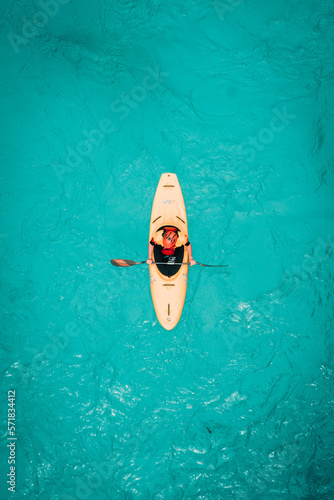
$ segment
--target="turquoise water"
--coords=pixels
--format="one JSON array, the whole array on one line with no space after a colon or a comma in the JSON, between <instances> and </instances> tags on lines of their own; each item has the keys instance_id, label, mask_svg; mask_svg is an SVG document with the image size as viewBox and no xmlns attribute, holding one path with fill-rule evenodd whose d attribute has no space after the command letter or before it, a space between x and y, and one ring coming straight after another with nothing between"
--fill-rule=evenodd
<instances>
[{"instance_id":1,"label":"turquoise water","mask_svg":"<svg viewBox=\"0 0 334 500\"><path fill-rule=\"evenodd\" d=\"M272 2L261 0L133 1L53 0L41 2L11 0L1 4L2 119L0 252L1 256L1 498L130 500L229 499L334 499L333 412L333 252L334 20L332 0L295 0ZM228 270L191 268L183 314L177 327L169 333L159 326L152 306L147 266L116 270L109 263L110 258L146 259L150 210L161 173L176 172L183 191L194 258L205 263L229 263ZM7 390L16 390L16 493L7 491L8 457Z\"/></svg>"}]
</instances>

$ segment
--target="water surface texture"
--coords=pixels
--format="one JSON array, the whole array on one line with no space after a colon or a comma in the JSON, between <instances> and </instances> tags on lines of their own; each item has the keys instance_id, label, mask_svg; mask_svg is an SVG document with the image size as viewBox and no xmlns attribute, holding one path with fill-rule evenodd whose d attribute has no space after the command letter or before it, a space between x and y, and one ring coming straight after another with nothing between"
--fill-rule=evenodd
<instances>
[{"instance_id":1,"label":"water surface texture","mask_svg":"<svg viewBox=\"0 0 334 500\"><path fill-rule=\"evenodd\" d=\"M332 0L173 0L169 1L11 0L1 3L1 242L1 499L82 500L283 499L326 500L334 499L333 378L333 257L334 17ZM146 259L150 212L156 187L162 172L176 172L183 191L194 258L205 263L228 263L229 269L191 268L183 314L177 327L169 333L158 324L151 301L147 266L113 269L109 258ZM16 390L16 492L8 492L7 390Z\"/></svg>"}]
</instances>

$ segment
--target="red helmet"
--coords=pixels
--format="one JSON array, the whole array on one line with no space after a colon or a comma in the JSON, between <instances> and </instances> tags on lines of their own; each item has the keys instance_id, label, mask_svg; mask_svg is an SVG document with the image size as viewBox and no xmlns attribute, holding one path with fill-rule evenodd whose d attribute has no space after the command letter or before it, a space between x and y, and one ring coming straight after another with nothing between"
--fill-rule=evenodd
<instances>
[{"instance_id":1,"label":"red helmet","mask_svg":"<svg viewBox=\"0 0 334 500\"><path fill-rule=\"evenodd\" d=\"M177 235L175 231L167 229L164 234L163 237L163 246L166 248L173 248L175 245L177 241Z\"/></svg>"}]
</instances>

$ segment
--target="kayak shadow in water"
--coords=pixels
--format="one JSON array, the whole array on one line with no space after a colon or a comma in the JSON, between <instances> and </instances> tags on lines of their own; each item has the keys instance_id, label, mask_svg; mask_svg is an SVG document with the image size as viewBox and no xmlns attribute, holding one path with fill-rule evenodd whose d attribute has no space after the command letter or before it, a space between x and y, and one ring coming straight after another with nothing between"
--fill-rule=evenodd
<instances>
[{"instance_id":1,"label":"kayak shadow in water","mask_svg":"<svg viewBox=\"0 0 334 500\"><path fill-rule=\"evenodd\" d=\"M154 245L154 258L155 262L166 262L166 264L157 264L158 269L164 276L171 277L175 275L180 270L180 265L175 264L181 263L182 263L184 255L184 246L177 247L173 255L165 255L161 252L163 247L159 245ZM174 263L175 265L170 265Z\"/></svg>"}]
</instances>

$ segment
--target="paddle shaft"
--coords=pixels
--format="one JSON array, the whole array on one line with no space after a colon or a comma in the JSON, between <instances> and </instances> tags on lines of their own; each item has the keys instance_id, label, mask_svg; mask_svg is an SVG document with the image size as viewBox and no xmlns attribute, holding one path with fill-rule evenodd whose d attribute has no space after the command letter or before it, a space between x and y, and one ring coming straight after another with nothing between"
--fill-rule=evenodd
<instances>
[{"instance_id":1,"label":"paddle shaft","mask_svg":"<svg viewBox=\"0 0 334 500\"><path fill-rule=\"evenodd\" d=\"M140 262L124 259L111 259L111 264L117 267L130 267L135 265L139 265L147 263L146 261L142 261ZM167 262L169 261L165 262L152 262L152 264L161 265L190 265L190 263L189 262L185 263ZM205 267L229 267L229 265L212 265L204 264L197 262L196 263L196 264Z\"/></svg>"},{"instance_id":2,"label":"paddle shaft","mask_svg":"<svg viewBox=\"0 0 334 500\"><path fill-rule=\"evenodd\" d=\"M191 265L188 263L179 263L169 262L171 263L167 262L152 262L152 264L163 265Z\"/></svg>"}]
</instances>

